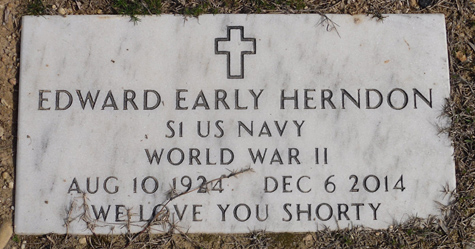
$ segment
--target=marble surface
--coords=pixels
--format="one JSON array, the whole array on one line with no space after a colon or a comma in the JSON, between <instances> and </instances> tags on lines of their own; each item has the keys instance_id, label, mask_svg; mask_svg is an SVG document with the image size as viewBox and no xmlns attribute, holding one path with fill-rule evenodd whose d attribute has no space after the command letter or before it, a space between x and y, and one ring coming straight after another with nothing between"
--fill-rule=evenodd
<instances>
[{"instance_id":1,"label":"marble surface","mask_svg":"<svg viewBox=\"0 0 475 249\"><path fill-rule=\"evenodd\" d=\"M450 91L444 15L390 15L381 22L367 16L327 15L328 19L318 15L204 15L197 18L163 15L143 17L136 25L128 17L110 16L62 16L23 17L21 52L15 215L15 233L22 234L65 233L78 234L114 234L140 231L153 212L169 209L168 220L187 232L244 233L254 230L273 232L302 232L326 228L336 229L359 225L374 228L384 228L416 216L441 215L439 204L447 204L455 187L455 173L451 142L438 128L450 125L441 112ZM248 168L253 170L210 184L208 188L199 189L200 183ZM161 213L161 220L153 223L152 232L166 231L167 214ZM167 201L171 192L181 193L189 188L198 190Z\"/></svg>"}]
</instances>

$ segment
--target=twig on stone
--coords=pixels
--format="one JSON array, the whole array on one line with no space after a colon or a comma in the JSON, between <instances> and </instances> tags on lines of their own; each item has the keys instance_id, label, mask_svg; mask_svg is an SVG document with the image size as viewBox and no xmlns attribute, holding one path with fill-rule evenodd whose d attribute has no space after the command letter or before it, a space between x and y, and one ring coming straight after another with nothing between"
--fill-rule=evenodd
<instances>
[{"instance_id":1,"label":"twig on stone","mask_svg":"<svg viewBox=\"0 0 475 249\"><path fill-rule=\"evenodd\" d=\"M339 25L334 22L324 14L322 13L317 12L321 17L320 21L316 24L319 25L326 26L326 31L330 32L334 30L341 39L341 37L340 35L337 28Z\"/></svg>"},{"instance_id":2,"label":"twig on stone","mask_svg":"<svg viewBox=\"0 0 475 249\"><path fill-rule=\"evenodd\" d=\"M126 248L139 236L150 229L151 226L156 225L157 222L162 225L167 224L171 226L169 227L178 231L175 225L172 225L168 219L169 214L167 208L168 204L173 200L179 197L190 193L198 190L203 186L201 185L194 188L177 194L176 190L171 190L167 192L167 199L162 206L160 210L153 215L147 222L144 226L142 230L135 234L126 244L123 248ZM236 171L232 171L227 175L223 175L219 177L206 182L202 185L208 185L218 181L232 177L236 177L241 174L248 172L253 172L253 169L249 166L247 167Z\"/></svg>"},{"instance_id":3,"label":"twig on stone","mask_svg":"<svg viewBox=\"0 0 475 249\"><path fill-rule=\"evenodd\" d=\"M83 192L82 199L83 199L83 203L82 206L83 212L81 216L81 218L86 224L88 230L90 230L93 235L96 236L95 231L94 232L96 225L94 221L93 223L93 220L90 215L88 206L87 202L87 198L86 193Z\"/></svg>"},{"instance_id":4,"label":"twig on stone","mask_svg":"<svg viewBox=\"0 0 475 249\"><path fill-rule=\"evenodd\" d=\"M130 232L131 230L130 229L132 214L131 210L133 209L129 208L127 210L127 224L126 222L127 233L131 234L130 233L132 232Z\"/></svg>"},{"instance_id":5,"label":"twig on stone","mask_svg":"<svg viewBox=\"0 0 475 249\"><path fill-rule=\"evenodd\" d=\"M72 213L75 208L76 202L73 200L70 205L68 209L67 207L67 217L63 220L65 220L66 232L66 238L69 233L69 226L72 221L76 219L74 218L72 218Z\"/></svg>"}]
</instances>

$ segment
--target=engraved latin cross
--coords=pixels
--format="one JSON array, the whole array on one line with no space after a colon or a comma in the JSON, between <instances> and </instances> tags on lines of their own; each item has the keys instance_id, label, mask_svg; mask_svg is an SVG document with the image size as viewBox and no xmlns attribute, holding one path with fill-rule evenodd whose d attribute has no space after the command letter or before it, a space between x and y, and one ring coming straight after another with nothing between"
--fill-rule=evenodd
<instances>
[{"instance_id":1,"label":"engraved latin cross","mask_svg":"<svg viewBox=\"0 0 475 249\"><path fill-rule=\"evenodd\" d=\"M244 38L244 26L227 26L227 37L223 38L215 38L215 54L223 54L227 55L227 79L244 79L244 55L249 54L256 54L256 38Z\"/></svg>"}]
</instances>

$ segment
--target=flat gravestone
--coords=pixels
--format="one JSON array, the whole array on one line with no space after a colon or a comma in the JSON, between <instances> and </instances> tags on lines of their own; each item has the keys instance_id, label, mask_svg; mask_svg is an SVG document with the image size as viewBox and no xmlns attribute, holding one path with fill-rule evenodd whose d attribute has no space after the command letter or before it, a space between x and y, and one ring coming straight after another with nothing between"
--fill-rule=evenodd
<instances>
[{"instance_id":1,"label":"flat gravestone","mask_svg":"<svg viewBox=\"0 0 475 249\"><path fill-rule=\"evenodd\" d=\"M135 25L128 17L108 16L24 17L22 34L15 214L15 231L20 234L67 233L79 234L139 232L148 224L152 232L166 231L172 224L183 231L213 233L244 233L254 230L277 232L313 231L327 227L334 229L356 226L384 228L411 218L441 215L440 207L450 201L450 192L456 188L451 142L439 129L450 124L442 115L444 105L449 97L449 77L444 15L389 15L381 21L366 16L326 15L205 15L198 18L164 15L144 17Z\"/></svg>"}]
</instances>

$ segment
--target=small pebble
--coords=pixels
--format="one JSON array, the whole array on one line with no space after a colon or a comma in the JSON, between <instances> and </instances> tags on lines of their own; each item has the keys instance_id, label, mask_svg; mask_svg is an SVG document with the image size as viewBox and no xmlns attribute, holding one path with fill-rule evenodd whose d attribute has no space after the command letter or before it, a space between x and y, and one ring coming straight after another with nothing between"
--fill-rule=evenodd
<instances>
[{"instance_id":1,"label":"small pebble","mask_svg":"<svg viewBox=\"0 0 475 249\"><path fill-rule=\"evenodd\" d=\"M102 10L99 9L95 12L98 14L102 14L103 13Z\"/></svg>"},{"instance_id":2,"label":"small pebble","mask_svg":"<svg viewBox=\"0 0 475 249\"><path fill-rule=\"evenodd\" d=\"M2 104L9 108L11 108L11 107L7 102L5 99L1 99L0 102Z\"/></svg>"},{"instance_id":3,"label":"small pebble","mask_svg":"<svg viewBox=\"0 0 475 249\"><path fill-rule=\"evenodd\" d=\"M83 245L87 243L87 241L85 237L83 237L79 239L79 243Z\"/></svg>"},{"instance_id":4,"label":"small pebble","mask_svg":"<svg viewBox=\"0 0 475 249\"><path fill-rule=\"evenodd\" d=\"M52 5L52 9L55 10L57 9L57 6L56 5Z\"/></svg>"},{"instance_id":5,"label":"small pebble","mask_svg":"<svg viewBox=\"0 0 475 249\"><path fill-rule=\"evenodd\" d=\"M15 85L16 85L17 81L16 78L11 78L9 81L10 84Z\"/></svg>"},{"instance_id":6,"label":"small pebble","mask_svg":"<svg viewBox=\"0 0 475 249\"><path fill-rule=\"evenodd\" d=\"M4 136L4 128L0 126L0 138L3 138Z\"/></svg>"},{"instance_id":7,"label":"small pebble","mask_svg":"<svg viewBox=\"0 0 475 249\"><path fill-rule=\"evenodd\" d=\"M5 172L2 173L2 178L6 180L7 179L10 177L9 173L5 171Z\"/></svg>"},{"instance_id":8,"label":"small pebble","mask_svg":"<svg viewBox=\"0 0 475 249\"><path fill-rule=\"evenodd\" d=\"M2 224L0 228L0 248L4 248L9 241L11 236L12 236L13 230L13 229L12 225L10 221L2 221Z\"/></svg>"},{"instance_id":9,"label":"small pebble","mask_svg":"<svg viewBox=\"0 0 475 249\"><path fill-rule=\"evenodd\" d=\"M59 14L64 16L65 14L66 16L66 10L65 9L61 7L61 8L58 9L58 12Z\"/></svg>"},{"instance_id":10,"label":"small pebble","mask_svg":"<svg viewBox=\"0 0 475 249\"><path fill-rule=\"evenodd\" d=\"M467 59L466 55L464 55L466 54L460 51L457 51L456 54L457 60L458 58L461 62L465 62Z\"/></svg>"},{"instance_id":11,"label":"small pebble","mask_svg":"<svg viewBox=\"0 0 475 249\"><path fill-rule=\"evenodd\" d=\"M25 249L26 247L26 243L28 242L24 241L23 240L21 247L21 249Z\"/></svg>"},{"instance_id":12,"label":"small pebble","mask_svg":"<svg viewBox=\"0 0 475 249\"><path fill-rule=\"evenodd\" d=\"M307 234L303 239L303 240L306 245L311 245L313 241L313 238L311 234Z\"/></svg>"},{"instance_id":13,"label":"small pebble","mask_svg":"<svg viewBox=\"0 0 475 249\"><path fill-rule=\"evenodd\" d=\"M8 183L8 187L11 189L15 188L14 187L14 182L12 181Z\"/></svg>"},{"instance_id":14,"label":"small pebble","mask_svg":"<svg viewBox=\"0 0 475 249\"><path fill-rule=\"evenodd\" d=\"M425 8L433 4L433 1L431 0L418 0L418 3L421 8Z\"/></svg>"}]
</instances>

